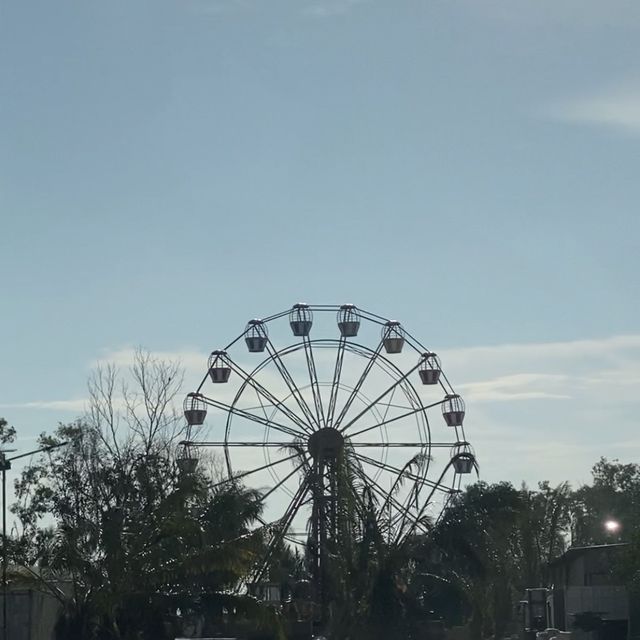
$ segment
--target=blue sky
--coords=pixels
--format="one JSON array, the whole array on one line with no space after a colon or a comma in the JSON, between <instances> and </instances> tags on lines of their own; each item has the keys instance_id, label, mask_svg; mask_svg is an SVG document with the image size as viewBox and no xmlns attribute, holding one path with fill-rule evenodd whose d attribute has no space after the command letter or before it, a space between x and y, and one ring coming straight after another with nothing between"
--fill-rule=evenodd
<instances>
[{"instance_id":1,"label":"blue sky","mask_svg":"<svg viewBox=\"0 0 640 640\"><path fill-rule=\"evenodd\" d=\"M180 358L195 372L204 354L240 333L247 319L281 310L301 299L320 304L350 302L400 320L443 358L444 368L469 401L469 433L480 455L485 479L587 481L590 467L600 455L638 461L637 422L640 378L638 168L640 157L640 3L620 0L473 0L384 2L380 0L113 0L109 2L6 0L0 10L0 216L0 279L3 301L0 316L0 413L17 427L25 448L36 433L77 416L86 395L86 377L98 358L124 362L135 345Z\"/></svg>"}]
</instances>

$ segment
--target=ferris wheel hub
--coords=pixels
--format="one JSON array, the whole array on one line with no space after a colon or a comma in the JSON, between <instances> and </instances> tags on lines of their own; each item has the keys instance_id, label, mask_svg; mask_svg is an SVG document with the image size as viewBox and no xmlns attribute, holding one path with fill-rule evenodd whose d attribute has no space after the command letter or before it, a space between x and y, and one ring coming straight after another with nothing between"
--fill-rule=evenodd
<instances>
[{"instance_id":1,"label":"ferris wheel hub","mask_svg":"<svg viewBox=\"0 0 640 640\"><path fill-rule=\"evenodd\" d=\"M336 459L344 446L344 437L340 431L332 427L325 427L316 431L309 437L307 445L309 453L314 460L323 459Z\"/></svg>"}]
</instances>

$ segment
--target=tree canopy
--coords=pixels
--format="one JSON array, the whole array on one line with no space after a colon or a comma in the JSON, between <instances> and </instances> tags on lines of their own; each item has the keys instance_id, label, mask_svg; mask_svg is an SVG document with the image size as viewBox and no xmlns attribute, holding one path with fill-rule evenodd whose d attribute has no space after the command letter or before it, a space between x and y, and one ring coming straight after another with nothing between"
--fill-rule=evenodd
<instances>
[{"instance_id":1,"label":"tree canopy","mask_svg":"<svg viewBox=\"0 0 640 640\"><path fill-rule=\"evenodd\" d=\"M9 543L13 563L30 569L30 576L62 602L57 637L72 640L132 640L139 637L172 638L190 621L199 621L201 633L214 633L231 621L241 633L262 633L272 637L286 633L286 608L268 608L249 595L241 595L274 530L264 524L262 494L237 482L224 482L214 468L202 464L195 473L181 473L175 459L183 425L173 405L183 379L180 368L139 351L129 372L109 366L98 368L89 381L90 406L83 417L39 437L39 445L68 444L40 455L15 481L16 501L12 508L20 527ZM453 497L437 520L424 519L422 532L394 537L379 498L371 493L346 459L338 466L337 538L327 553L330 560L325 580L332 592L329 632L332 638L409 638L422 636L428 621L470 625L473 638L505 636L513 622L514 606L526 588L547 585L547 564L572 545L632 540L619 575L631 588L640 593L640 466L602 459L594 465L592 483L573 490L566 481L554 487L542 480L535 489L506 482L472 484ZM308 559L282 540L269 561L267 576L292 594L310 578ZM0 444L13 442L16 431L0 418ZM603 528L607 519L621 524L615 533Z\"/></svg>"}]
</instances>

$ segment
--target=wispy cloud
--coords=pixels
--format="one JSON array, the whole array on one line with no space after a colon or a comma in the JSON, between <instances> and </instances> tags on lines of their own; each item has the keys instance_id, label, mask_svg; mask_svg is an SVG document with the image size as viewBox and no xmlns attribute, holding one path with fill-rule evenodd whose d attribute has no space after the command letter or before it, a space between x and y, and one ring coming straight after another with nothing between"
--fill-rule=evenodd
<instances>
[{"instance_id":1,"label":"wispy cloud","mask_svg":"<svg viewBox=\"0 0 640 640\"><path fill-rule=\"evenodd\" d=\"M578 125L586 125L612 128L625 133L635 135L640 135L640 81L634 80L596 93L558 102L545 110L546 114L553 119Z\"/></svg>"},{"instance_id":2,"label":"wispy cloud","mask_svg":"<svg viewBox=\"0 0 640 640\"><path fill-rule=\"evenodd\" d=\"M371 0L306 0L306 2L291 2L288 8L290 12L318 18L326 18L346 14L358 6L371 2ZM258 0L189 0L190 9L200 14L220 15L250 10L263 10L268 9L268 5Z\"/></svg>"},{"instance_id":3,"label":"wispy cloud","mask_svg":"<svg viewBox=\"0 0 640 640\"><path fill-rule=\"evenodd\" d=\"M207 360L208 354L189 347L171 351L154 351L152 355L156 359L169 362L179 362L187 372L202 372L206 371ZM94 367L98 365L110 364L124 368L132 366L135 360L136 353L139 349L129 346L105 349L102 353L90 366Z\"/></svg>"},{"instance_id":4,"label":"wispy cloud","mask_svg":"<svg viewBox=\"0 0 640 640\"><path fill-rule=\"evenodd\" d=\"M196 13L203 15L218 15L228 13L239 10L244 10L250 7L252 3L251 0L189 0L189 8Z\"/></svg>"},{"instance_id":5,"label":"wispy cloud","mask_svg":"<svg viewBox=\"0 0 640 640\"><path fill-rule=\"evenodd\" d=\"M81 399L58 400L36 401L32 401L21 403L9 403L0 405L0 409L26 409L49 410L74 413L82 413L87 407L87 398L79 398Z\"/></svg>"},{"instance_id":6,"label":"wispy cloud","mask_svg":"<svg viewBox=\"0 0 640 640\"><path fill-rule=\"evenodd\" d=\"M635 439L640 401L635 391L640 385L640 334L631 334L584 340L538 343L502 344L443 350L439 352L446 374L468 403L465 430L481 460L483 477L489 480L507 478L533 481L545 477L555 482L569 477L575 481L589 481L589 467L602 455L624 459L637 455ZM181 362L185 369L185 391L195 389L206 372L208 354L193 348L153 353L158 358ZM84 398L37 400L10 407L46 411L65 419L82 413L88 403ZM309 390L304 351L287 355L287 365L300 385L309 405L314 406ZM275 396L295 406L279 373L274 368L266 367L259 372L260 381ZM133 363L136 350L127 346L104 351L95 362L112 362L124 370ZM227 403L232 402L241 380L235 373L229 385L206 386L206 392ZM330 348L315 354L320 380L332 380L335 354ZM429 415L432 441L449 441L451 434L435 408ZM272 407L261 408L259 395L248 389L244 407L286 422L285 417ZM363 390L367 399L375 398L389 380L378 372ZM355 358L345 364L345 382L352 387L363 369L363 362ZM233 354L245 371L253 370L260 360L252 359L240 342ZM416 354L408 350L391 360L405 372L416 364ZM411 440L416 426L399 422L392 427L392 436ZM416 384L417 391L425 402L438 401L441 389ZM211 408L207 421L215 432L227 420L220 411ZM252 426L242 437L263 438L262 427ZM399 393L394 402L401 406L405 400ZM369 415L362 419L375 425L375 418ZM366 404L364 400L355 406L355 412Z\"/></svg>"},{"instance_id":7,"label":"wispy cloud","mask_svg":"<svg viewBox=\"0 0 640 640\"><path fill-rule=\"evenodd\" d=\"M444 368L454 385L470 403L495 403L537 400L557 400L576 399L600 392L613 401L629 400L628 388L640 384L640 335L622 335L598 339L542 343L517 343L444 350L440 354ZM180 362L185 371L185 390L195 388L206 372L207 354L191 347L177 350L154 352L153 356L163 360ZM73 398L2 404L0 408L16 408L82 412L87 406L87 398ZM136 351L132 346L106 350L91 365L111 363L124 370L133 364ZM287 395L286 387L277 372L264 371L262 381L276 394ZM322 368L333 366L333 354L321 351L316 357L316 364ZM293 372L307 377L302 354L288 364L293 365ZM409 368L415 364L413 356L407 353L398 360L399 366ZM241 360L239 364L248 372L254 366ZM229 395L225 389L218 389L217 394ZM360 368L353 375L359 375Z\"/></svg>"},{"instance_id":8,"label":"wispy cloud","mask_svg":"<svg viewBox=\"0 0 640 640\"><path fill-rule=\"evenodd\" d=\"M476 0L459 0L462 4L484 17L512 25L521 25L529 27L545 27L554 26L571 29L587 30L627 27L633 27L640 23L640 4L635 0L610 0L606 2L599 0L541 0L484 0L480 3Z\"/></svg>"},{"instance_id":9,"label":"wispy cloud","mask_svg":"<svg viewBox=\"0 0 640 640\"><path fill-rule=\"evenodd\" d=\"M346 14L357 6L368 2L371 0L313 0L304 8L303 12L308 15L320 18L342 15Z\"/></svg>"},{"instance_id":10,"label":"wispy cloud","mask_svg":"<svg viewBox=\"0 0 640 640\"><path fill-rule=\"evenodd\" d=\"M552 390L562 388L567 379L567 375L547 374L516 373L483 381L466 383L458 385L464 394L465 398L470 402L478 401L482 402L527 400L536 399L568 399L572 397L566 393Z\"/></svg>"},{"instance_id":11,"label":"wispy cloud","mask_svg":"<svg viewBox=\"0 0 640 640\"><path fill-rule=\"evenodd\" d=\"M525 357L543 360L550 357L570 358L604 356L611 355L618 351L626 351L630 349L640 350L640 335L630 334L594 339L554 342L522 343L509 343L487 346L481 346L446 350L447 356L458 359L470 357L482 361L488 358L520 358Z\"/></svg>"},{"instance_id":12,"label":"wispy cloud","mask_svg":"<svg viewBox=\"0 0 640 640\"><path fill-rule=\"evenodd\" d=\"M562 399L587 400L599 392L611 402L629 402L629 386L640 379L640 335L623 335L598 339L547 343L509 344L443 351L441 355L446 371L469 400L476 402L496 402L539 399Z\"/></svg>"}]
</instances>

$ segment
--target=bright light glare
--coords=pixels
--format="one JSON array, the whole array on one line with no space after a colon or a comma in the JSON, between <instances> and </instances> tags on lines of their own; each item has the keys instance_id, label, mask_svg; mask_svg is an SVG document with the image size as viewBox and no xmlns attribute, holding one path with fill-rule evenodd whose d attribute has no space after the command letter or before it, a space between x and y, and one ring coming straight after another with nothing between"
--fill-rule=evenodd
<instances>
[{"instance_id":1,"label":"bright light glare","mask_svg":"<svg viewBox=\"0 0 640 640\"><path fill-rule=\"evenodd\" d=\"M605 521L604 526L607 532L612 533L616 533L620 528L620 523L614 520L609 520Z\"/></svg>"}]
</instances>

